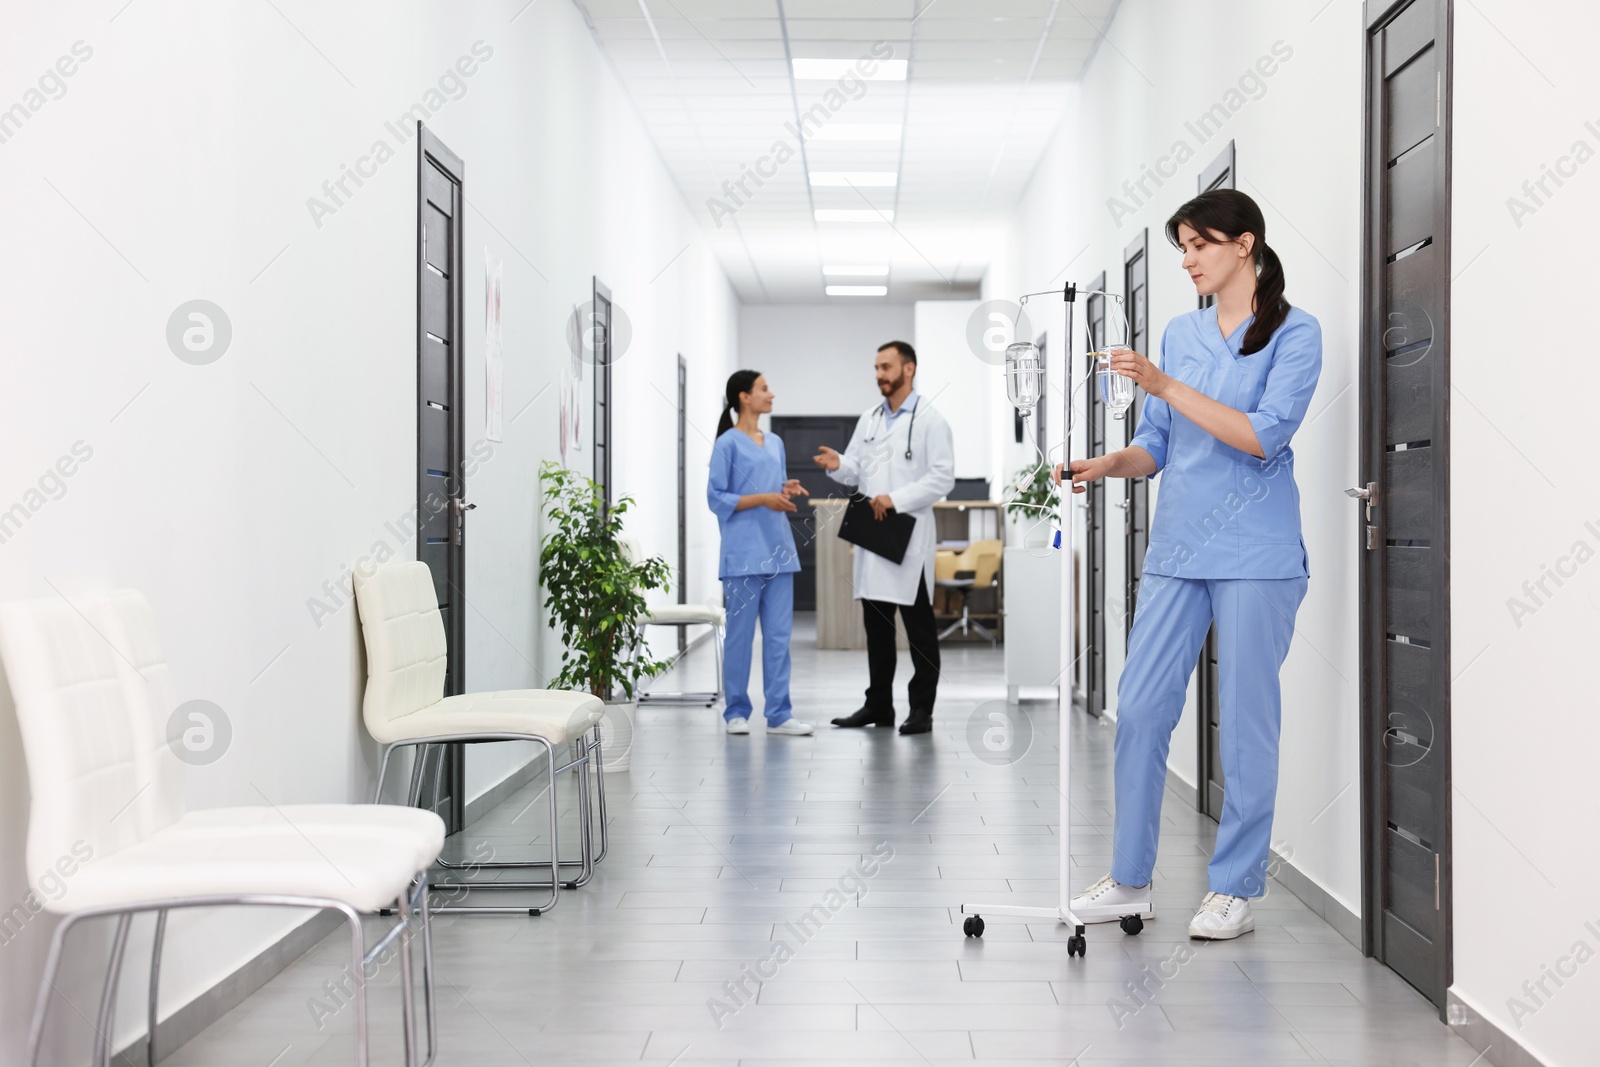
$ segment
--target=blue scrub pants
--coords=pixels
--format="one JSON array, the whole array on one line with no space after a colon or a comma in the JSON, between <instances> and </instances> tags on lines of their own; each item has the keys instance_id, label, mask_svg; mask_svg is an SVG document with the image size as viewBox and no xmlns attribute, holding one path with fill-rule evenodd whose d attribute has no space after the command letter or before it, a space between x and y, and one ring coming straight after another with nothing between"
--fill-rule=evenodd
<instances>
[{"instance_id":1,"label":"blue scrub pants","mask_svg":"<svg viewBox=\"0 0 1600 1067\"><path fill-rule=\"evenodd\" d=\"M1225 781L1223 809L1208 877L1211 891L1252 898L1264 893L1277 784L1281 707L1279 672L1294 634L1294 619L1308 586L1308 579L1184 579L1146 573L1143 578L1125 666L1119 683L1114 766L1115 817L1112 877L1124 885L1149 885L1156 859L1170 739L1184 707L1188 680L1213 619L1217 625L1220 711L1220 749Z\"/></svg>"},{"instance_id":2,"label":"blue scrub pants","mask_svg":"<svg viewBox=\"0 0 1600 1067\"><path fill-rule=\"evenodd\" d=\"M768 727L777 726L793 717L790 690L791 661L790 648L793 613L793 573L782 573L769 577L751 575L723 579L726 620L724 666L725 720L748 718L753 711L748 689L754 639L758 618L762 634L763 654L762 668L765 698L764 712Z\"/></svg>"}]
</instances>

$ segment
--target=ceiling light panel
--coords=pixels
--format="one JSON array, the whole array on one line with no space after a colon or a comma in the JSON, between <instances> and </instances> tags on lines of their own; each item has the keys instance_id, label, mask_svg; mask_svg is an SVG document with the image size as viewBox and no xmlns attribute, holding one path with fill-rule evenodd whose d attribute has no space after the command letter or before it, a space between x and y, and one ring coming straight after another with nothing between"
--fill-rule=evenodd
<instances>
[{"instance_id":1,"label":"ceiling light panel","mask_svg":"<svg viewBox=\"0 0 1600 1067\"><path fill-rule=\"evenodd\" d=\"M875 61L877 65L870 75L865 75L855 68L860 57L844 58L805 58L797 57L792 60L793 75L799 81L836 81L847 74L853 75L865 81L906 81L907 60L895 59Z\"/></svg>"},{"instance_id":2,"label":"ceiling light panel","mask_svg":"<svg viewBox=\"0 0 1600 1067\"><path fill-rule=\"evenodd\" d=\"M814 213L815 221L830 223L887 223L893 221L894 211L886 209L882 210L867 208L817 208Z\"/></svg>"},{"instance_id":3,"label":"ceiling light panel","mask_svg":"<svg viewBox=\"0 0 1600 1067\"><path fill-rule=\"evenodd\" d=\"M897 183L897 174L892 171L812 171L810 175L810 185L818 186L856 188L869 187L894 187Z\"/></svg>"}]
</instances>

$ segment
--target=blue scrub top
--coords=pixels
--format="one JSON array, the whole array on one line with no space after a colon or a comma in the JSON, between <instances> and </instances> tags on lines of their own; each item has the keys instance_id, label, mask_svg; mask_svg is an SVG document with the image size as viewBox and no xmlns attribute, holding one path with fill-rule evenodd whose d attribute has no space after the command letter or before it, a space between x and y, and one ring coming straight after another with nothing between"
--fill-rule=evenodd
<instances>
[{"instance_id":1,"label":"blue scrub top","mask_svg":"<svg viewBox=\"0 0 1600 1067\"><path fill-rule=\"evenodd\" d=\"M1308 560L1301 533L1300 504L1290 440L1305 416L1320 375L1322 352L1320 324L1311 315L1294 307L1263 349L1244 357L1238 353L1252 316L1224 340L1214 307L1188 313L1169 322L1161 344L1162 366L1168 375L1229 406L1246 413L1265 455L1260 459L1223 443L1156 397L1145 397L1137 434L1131 443L1148 451L1161 473L1160 492L1144 566L1147 572L1183 578L1272 579L1308 577Z\"/></svg>"},{"instance_id":2,"label":"blue scrub top","mask_svg":"<svg viewBox=\"0 0 1600 1067\"><path fill-rule=\"evenodd\" d=\"M713 446L707 490L708 505L718 519L721 536L719 578L799 572L800 567L788 515L762 506L735 511L742 495L781 491L787 477L784 442L775 433L765 432L762 446L741 430L733 429L720 434Z\"/></svg>"}]
</instances>

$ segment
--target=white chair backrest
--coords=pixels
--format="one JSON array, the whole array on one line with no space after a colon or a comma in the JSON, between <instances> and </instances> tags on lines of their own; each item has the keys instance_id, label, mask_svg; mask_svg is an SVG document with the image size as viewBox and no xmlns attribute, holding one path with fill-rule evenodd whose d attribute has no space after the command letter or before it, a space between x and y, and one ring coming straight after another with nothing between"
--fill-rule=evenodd
<instances>
[{"instance_id":1,"label":"white chair backrest","mask_svg":"<svg viewBox=\"0 0 1600 1067\"><path fill-rule=\"evenodd\" d=\"M353 581L367 656L367 680L362 713L370 731L382 734L382 725L438 702L443 696L447 662L445 633L430 570L424 562L393 562L372 568L357 568Z\"/></svg>"},{"instance_id":2,"label":"white chair backrest","mask_svg":"<svg viewBox=\"0 0 1600 1067\"><path fill-rule=\"evenodd\" d=\"M62 598L0 604L0 651L13 695L29 776L31 797L27 863L30 882L36 886L63 861L108 857L140 841L183 815L183 768L166 744L165 722L172 709L168 672L156 642L149 609L138 592L124 591L71 603Z\"/></svg>"}]
</instances>

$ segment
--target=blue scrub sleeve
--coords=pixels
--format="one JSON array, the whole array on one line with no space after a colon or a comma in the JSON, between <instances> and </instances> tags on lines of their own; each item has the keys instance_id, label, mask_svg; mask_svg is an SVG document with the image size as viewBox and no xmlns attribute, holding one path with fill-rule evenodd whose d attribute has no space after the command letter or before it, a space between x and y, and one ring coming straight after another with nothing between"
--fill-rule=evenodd
<instances>
[{"instance_id":1,"label":"blue scrub sleeve","mask_svg":"<svg viewBox=\"0 0 1600 1067\"><path fill-rule=\"evenodd\" d=\"M1147 395L1140 410L1139 428L1128 447L1142 447L1156 462L1156 472L1164 469L1167 461L1168 445L1171 422L1171 409L1167 402L1159 398Z\"/></svg>"},{"instance_id":2,"label":"blue scrub sleeve","mask_svg":"<svg viewBox=\"0 0 1600 1067\"><path fill-rule=\"evenodd\" d=\"M1261 401L1247 416L1254 430L1265 460L1271 461L1286 447L1304 419L1319 378L1322 359L1321 326L1313 319L1285 325L1276 341L1273 363L1268 373Z\"/></svg>"},{"instance_id":3,"label":"blue scrub sleeve","mask_svg":"<svg viewBox=\"0 0 1600 1067\"><path fill-rule=\"evenodd\" d=\"M733 443L727 435L736 431L726 431L714 445L710 462L707 490L708 507L720 521L727 521L735 513L742 494L733 487Z\"/></svg>"}]
</instances>

